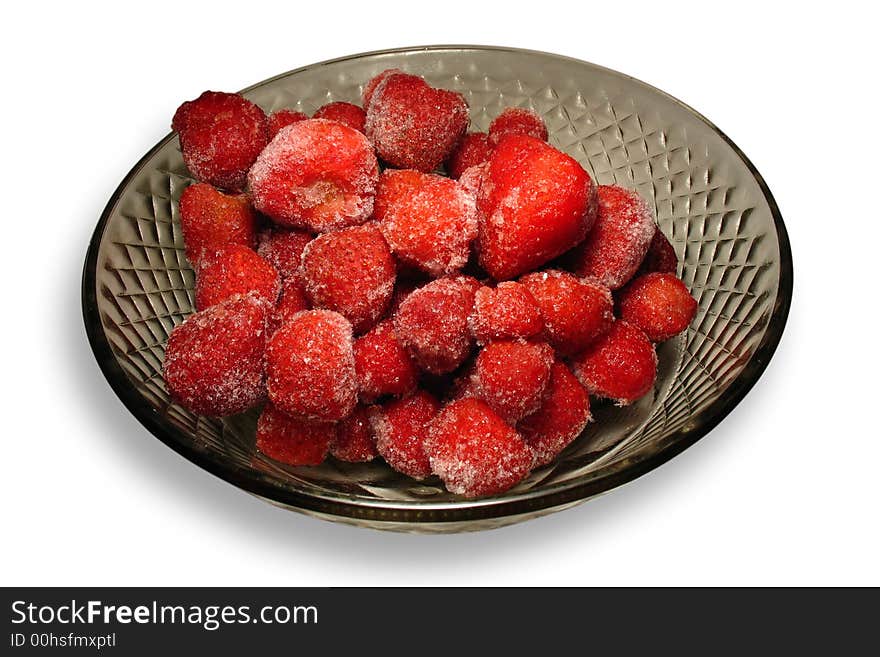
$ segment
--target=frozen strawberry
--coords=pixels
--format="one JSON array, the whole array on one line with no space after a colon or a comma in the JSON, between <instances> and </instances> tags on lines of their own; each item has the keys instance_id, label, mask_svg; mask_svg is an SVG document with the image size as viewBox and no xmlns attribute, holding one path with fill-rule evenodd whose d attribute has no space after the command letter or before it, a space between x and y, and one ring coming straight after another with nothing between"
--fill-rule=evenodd
<instances>
[{"instance_id":1,"label":"frozen strawberry","mask_svg":"<svg viewBox=\"0 0 880 657\"><path fill-rule=\"evenodd\" d=\"M496 280L506 280L536 268L570 249L582 241L592 225L595 215L595 184L576 160L535 138L521 135L505 135L494 150L478 196L480 219L478 246L481 266Z\"/></svg>"},{"instance_id":2,"label":"frozen strawberry","mask_svg":"<svg viewBox=\"0 0 880 657\"><path fill-rule=\"evenodd\" d=\"M280 224L323 232L363 223L372 213L375 187L378 177L378 164L371 145L363 134L338 122L319 119L308 119L283 128L259 156L250 171L248 179L254 207Z\"/></svg>"},{"instance_id":3,"label":"frozen strawberry","mask_svg":"<svg viewBox=\"0 0 880 657\"><path fill-rule=\"evenodd\" d=\"M543 466L551 462L566 447L579 436L591 418L589 398L586 390L568 368L558 360L552 366L550 379L541 406L537 411L521 420L516 427L535 455L535 467Z\"/></svg>"},{"instance_id":4,"label":"frozen strawberry","mask_svg":"<svg viewBox=\"0 0 880 657\"><path fill-rule=\"evenodd\" d=\"M349 415L356 405L357 389L352 348L352 332L350 323L340 314L326 310L311 310L299 313L283 324L271 337L266 348L266 366L268 393L270 399L280 410L302 420L315 421L337 421Z\"/></svg>"},{"instance_id":5,"label":"frozen strawberry","mask_svg":"<svg viewBox=\"0 0 880 657\"><path fill-rule=\"evenodd\" d=\"M256 433L256 447L262 453L272 459L293 466L319 465L324 461L332 443L337 439L337 424L330 422L308 422L286 415L270 402L264 407L258 419Z\"/></svg>"},{"instance_id":6,"label":"frozen strawberry","mask_svg":"<svg viewBox=\"0 0 880 657\"><path fill-rule=\"evenodd\" d=\"M393 253L403 262L435 277L453 273L461 269L468 260L470 243L476 237L477 223L474 197L453 180L432 174L427 174L412 170L386 170L381 176L377 187L374 216Z\"/></svg>"},{"instance_id":7,"label":"frozen strawberry","mask_svg":"<svg viewBox=\"0 0 880 657\"><path fill-rule=\"evenodd\" d=\"M250 248L254 247L255 237L256 215L251 208L246 197L240 195L234 196L224 194L210 185L202 183L196 183L186 188L181 195L179 203L180 223L185 245L187 257L196 269L205 255L229 244L237 244Z\"/></svg>"},{"instance_id":8,"label":"frozen strawberry","mask_svg":"<svg viewBox=\"0 0 880 657\"><path fill-rule=\"evenodd\" d=\"M616 186L599 186L598 191L598 210L595 224L584 242L567 257L574 272L581 276L592 276L612 290L620 289L634 275L645 256L656 230L653 213L648 203L635 192Z\"/></svg>"},{"instance_id":9,"label":"frozen strawberry","mask_svg":"<svg viewBox=\"0 0 880 657\"><path fill-rule=\"evenodd\" d=\"M655 232L645 257L640 266L637 275L655 272L676 274L678 261L674 247L659 228Z\"/></svg>"},{"instance_id":10,"label":"frozen strawberry","mask_svg":"<svg viewBox=\"0 0 880 657\"><path fill-rule=\"evenodd\" d=\"M269 327L269 333L270 335L282 325L298 313L311 308L311 307L301 282L296 279L288 279L282 282L281 293L270 316Z\"/></svg>"},{"instance_id":11,"label":"frozen strawberry","mask_svg":"<svg viewBox=\"0 0 880 657\"><path fill-rule=\"evenodd\" d=\"M640 398L650 391L656 377L657 358L653 345L641 330L625 321L617 320L606 334L574 358L571 363L574 374L591 394L614 400L621 406L627 405Z\"/></svg>"},{"instance_id":12,"label":"frozen strawberry","mask_svg":"<svg viewBox=\"0 0 880 657\"><path fill-rule=\"evenodd\" d=\"M249 169L268 142L267 116L259 107L237 94L207 91L194 100L183 103L176 111L172 121L172 129L178 132L183 158L187 167L196 179L235 192L243 191Z\"/></svg>"},{"instance_id":13,"label":"frozen strawberry","mask_svg":"<svg viewBox=\"0 0 880 657\"><path fill-rule=\"evenodd\" d=\"M439 410L439 403L431 394L423 390L418 390L412 395L402 399L390 401L380 407L375 407L371 415L372 428L377 440L377 451L394 470L416 479L423 479L432 473L424 445L430 424Z\"/></svg>"},{"instance_id":14,"label":"frozen strawberry","mask_svg":"<svg viewBox=\"0 0 880 657\"><path fill-rule=\"evenodd\" d=\"M450 177L458 180L468 168L482 164L489 160L494 146L489 139L489 134L479 132L465 134L445 163L445 168Z\"/></svg>"},{"instance_id":15,"label":"frozen strawberry","mask_svg":"<svg viewBox=\"0 0 880 657\"><path fill-rule=\"evenodd\" d=\"M366 334L355 340L354 345L355 367L360 397L364 401L370 403L385 395L393 395L402 396L410 393L416 388L418 371L407 352L397 339L391 319L382 322Z\"/></svg>"},{"instance_id":16,"label":"frozen strawberry","mask_svg":"<svg viewBox=\"0 0 880 657\"><path fill-rule=\"evenodd\" d=\"M494 288L484 286L476 291L473 311L469 319L469 324L473 335L479 344L485 344L494 340L513 338L529 338L542 332L544 324L540 310L531 294L526 287L519 283L510 280L499 284Z\"/></svg>"},{"instance_id":17,"label":"frozen strawberry","mask_svg":"<svg viewBox=\"0 0 880 657\"><path fill-rule=\"evenodd\" d=\"M468 497L475 497L503 493L527 476L532 466L533 454L516 430L512 428L483 401L475 398L464 398L450 403L440 411L432 423L425 445L432 471L440 477L450 492Z\"/></svg>"},{"instance_id":18,"label":"frozen strawberry","mask_svg":"<svg viewBox=\"0 0 880 657\"><path fill-rule=\"evenodd\" d=\"M274 112L268 117L268 132L270 140L274 138L281 129L298 122L309 119L308 114L290 109L282 109Z\"/></svg>"},{"instance_id":19,"label":"frozen strawberry","mask_svg":"<svg viewBox=\"0 0 880 657\"><path fill-rule=\"evenodd\" d=\"M349 462L367 462L372 460L378 455L375 436L371 424L369 407L358 405L351 415L340 422L335 442L331 446L331 455L339 460Z\"/></svg>"},{"instance_id":20,"label":"frozen strawberry","mask_svg":"<svg viewBox=\"0 0 880 657\"><path fill-rule=\"evenodd\" d=\"M508 134L526 135L546 142L548 138L548 130L541 116L532 109L516 107L507 107L491 123L489 129L489 139L492 144L497 144L503 135Z\"/></svg>"},{"instance_id":21,"label":"frozen strawberry","mask_svg":"<svg viewBox=\"0 0 880 657\"><path fill-rule=\"evenodd\" d=\"M412 169L427 172L433 171L447 158L466 131L469 119L467 102L461 94L432 87L416 76L395 74L388 76L377 85L367 108L366 133L374 145L380 158L394 167Z\"/></svg>"},{"instance_id":22,"label":"frozen strawberry","mask_svg":"<svg viewBox=\"0 0 880 657\"><path fill-rule=\"evenodd\" d=\"M488 161L481 164L475 165L470 167L463 172L458 181L462 187L476 198L478 198L479 193L482 183L486 176L489 169Z\"/></svg>"},{"instance_id":23,"label":"frozen strawberry","mask_svg":"<svg viewBox=\"0 0 880 657\"><path fill-rule=\"evenodd\" d=\"M195 296L195 305L198 310L202 310L225 300L235 295L241 295L253 292L273 306L280 292L280 278L275 268L251 249L240 245L228 245L203 258L196 277Z\"/></svg>"},{"instance_id":24,"label":"frozen strawberry","mask_svg":"<svg viewBox=\"0 0 880 657\"><path fill-rule=\"evenodd\" d=\"M362 133L365 131L365 122L366 118L365 111L359 106L350 103L338 101L330 103L323 106L314 113L313 118L320 119L330 120L338 122Z\"/></svg>"},{"instance_id":25,"label":"frozen strawberry","mask_svg":"<svg viewBox=\"0 0 880 657\"><path fill-rule=\"evenodd\" d=\"M167 388L172 397L192 412L203 415L224 416L240 413L261 402L266 394L263 360L266 337L267 304L255 296L249 295L234 298L191 315L171 332L165 350L163 374Z\"/></svg>"},{"instance_id":26,"label":"frozen strawberry","mask_svg":"<svg viewBox=\"0 0 880 657\"><path fill-rule=\"evenodd\" d=\"M468 318L472 310L475 292L480 286L476 280L464 275L438 279L414 291L403 301L394 317L394 327L399 340L422 369L435 374L444 374L457 368L470 354L473 342L468 325Z\"/></svg>"},{"instance_id":27,"label":"frozen strawberry","mask_svg":"<svg viewBox=\"0 0 880 657\"><path fill-rule=\"evenodd\" d=\"M395 263L387 244L381 233L372 224L343 230L322 235L308 244L303 252L301 273L307 295L314 307L327 308L340 313L352 323L355 333L360 333L372 327L389 306L395 283Z\"/></svg>"},{"instance_id":28,"label":"frozen strawberry","mask_svg":"<svg viewBox=\"0 0 880 657\"><path fill-rule=\"evenodd\" d=\"M362 99L364 110L368 109L372 99L372 97L378 85L391 75L408 75L398 69L386 69L368 81L364 88L362 95Z\"/></svg>"},{"instance_id":29,"label":"frozen strawberry","mask_svg":"<svg viewBox=\"0 0 880 657\"><path fill-rule=\"evenodd\" d=\"M664 341L684 331L696 315L697 303L681 280L671 273L651 273L632 280L620 293L618 302L620 318L641 329L652 342Z\"/></svg>"},{"instance_id":30,"label":"frozen strawberry","mask_svg":"<svg viewBox=\"0 0 880 657\"><path fill-rule=\"evenodd\" d=\"M283 280L287 280L298 276L301 263L301 258L304 248L313 238L312 234L299 230L274 227L263 232L258 239L257 253L274 266Z\"/></svg>"},{"instance_id":31,"label":"frozen strawberry","mask_svg":"<svg viewBox=\"0 0 880 657\"><path fill-rule=\"evenodd\" d=\"M536 411L540 407L543 394L549 380L554 357L553 350L548 344L503 340L490 343L480 352L476 360L474 379L476 395L483 400L508 423L513 424L525 416Z\"/></svg>"},{"instance_id":32,"label":"frozen strawberry","mask_svg":"<svg viewBox=\"0 0 880 657\"><path fill-rule=\"evenodd\" d=\"M519 280L531 294L543 317L545 339L562 355L572 355L582 350L608 331L613 321L613 300L609 290L596 282L585 279L580 279L569 273L558 270L547 270L526 275Z\"/></svg>"}]
</instances>

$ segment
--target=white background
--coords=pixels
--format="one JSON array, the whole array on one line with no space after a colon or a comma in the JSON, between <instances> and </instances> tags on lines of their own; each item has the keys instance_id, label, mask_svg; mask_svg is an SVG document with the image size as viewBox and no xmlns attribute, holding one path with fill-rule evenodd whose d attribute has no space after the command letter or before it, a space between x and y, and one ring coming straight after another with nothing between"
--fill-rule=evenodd
<instances>
[{"instance_id":1,"label":"white background","mask_svg":"<svg viewBox=\"0 0 880 657\"><path fill-rule=\"evenodd\" d=\"M574 3L418 2L359 2L261 3L250 0L232 5L169 2L43 5L19 2L5 8L0 49L6 98L2 103L0 163L6 188L2 203L2 439L2 584L187 585L660 584L880 584L878 521L880 434L876 426L878 390L878 130L876 18L845 1L778 11L773 4L736 2L722 13L710 3ZM150 436L114 397L95 364L85 338L80 312L80 272L90 234L109 195L136 160L167 132L174 108L205 89L236 90L272 75L320 60L367 50L431 43L485 43L553 51L618 69L668 91L706 114L748 154L773 190L791 234L796 274L794 300L785 336L768 370L742 404L709 436L653 473L573 510L498 531L452 536L399 535L344 527L276 509L199 470Z\"/></svg>"}]
</instances>

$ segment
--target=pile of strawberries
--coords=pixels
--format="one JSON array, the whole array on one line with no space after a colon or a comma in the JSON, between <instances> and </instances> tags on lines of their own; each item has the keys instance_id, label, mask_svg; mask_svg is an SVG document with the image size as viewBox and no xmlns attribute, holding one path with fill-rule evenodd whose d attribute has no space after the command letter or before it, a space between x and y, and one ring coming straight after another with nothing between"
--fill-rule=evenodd
<instances>
[{"instance_id":1,"label":"pile of strawberries","mask_svg":"<svg viewBox=\"0 0 880 657\"><path fill-rule=\"evenodd\" d=\"M549 463L580 434L590 419L590 395L627 405L652 390L657 362L654 344L684 331L698 306L676 274L676 254L656 225L650 206L634 192L615 186L597 186L578 162L547 143L548 132L541 118L529 109L507 108L492 123L488 133L468 133L468 105L461 94L431 87L420 77L389 69L366 84L362 108L342 101L325 105L312 117L287 109L269 115L240 95L208 92L178 108L173 120L186 165L198 182L185 189L178 208L188 258L196 271L196 312L171 332L165 353L164 378L172 398L196 413L222 417L263 405L257 428L256 447L268 457L292 465L320 464L328 456L353 463L381 457L394 469L416 479L437 475L451 492L467 496L495 495L512 487L534 468Z\"/></svg>"}]
</instances>

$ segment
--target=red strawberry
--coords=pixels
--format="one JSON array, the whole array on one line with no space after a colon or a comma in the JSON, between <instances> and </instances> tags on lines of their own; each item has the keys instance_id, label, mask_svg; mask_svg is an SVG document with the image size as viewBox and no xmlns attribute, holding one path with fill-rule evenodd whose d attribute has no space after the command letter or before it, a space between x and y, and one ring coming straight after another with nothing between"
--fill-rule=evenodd
<instances>
[{"instance_id":1,"label":"red strawberry","mask_svg":"<svg viewBox=\"0 0 880 657\"><path fill-rule=\"evenodd\" d=\"M380 177L376 195L374 217L379 223L379 227L395 255L406 264L413 266L435 277L453 273L461 269L468 260L471 241L476 237L477 227L476 209L473 197L454 181L434 174L426 174L412 170L386 170Z\"/></svg>"},{"instance_id":2,"label":"red strawberry","mask_svg":"<svg viewBox=\"0 0 880 657\"><path fill-rule=\"evenodd\" d=\"M545 326L540 310L528 289L522 284L511 281L500 282L495 288L483 286L476 292L473 312L469 319L471 330L478 343L485 344L494 340L509 338L527 338L539 334Z\"/></svg>"},{"instance_id":3,"label":"red strawberry","mask_svg":"<svg viewBox=\"0 0 880 657\"><path fill-rule=\"evenodd\" d=\"M350 103L338 101L326 104L320 108L314 113L313 118L319 119L332 120L338 122L362 133L365 131L365 124L366 116L364 110L356 105Z\"/></svg>"},{"instance_id":4,"label":"red strawberry","mask_svg":"<svg viewBox=\"0 0 880 657\"><path fill-rule=\"evenodd\" d=\"M186 256L197 269L203 257L228 244L237 244L250 248L254 246L255 237L256 215L243 195L233 196L224 194L210 185L201 183L188 186L183 192L179 200L180 224L186 249Z\"/></svg>"},{"instance_id":5,"label":"red strawberry","mask_svg":"<svg viewBox=\"0 0 880 657\"><path fill-rule=\"evenodd\" d=\"M656 377L657 358L653 345L641 330L625 321L617 320L606 334L573 359L571 364L574 373L591 394L614 400L621 406L627 405L640 398L650 391Z\"/></svg>"},{"instance_id":6,"label":"red strawberry","mask_svg":"<svg viewBox=\"0 0 880 657\"><path fill-rule=\"evenodd\" d=\"M618 289L631 279L644 259L656 230L653 213L648 203L635 192L621 187L603 185L598 188L598 210L595 224L585 241L566 257L573 271L579 275L593 277L612 290Z\"/></svg>"},{"instance_id":7,"label":"red strawberry","mask_svg":"<svg viewBox=\"0 0 880 657\"><path fill-rule=\"evenodd\" d=\"M377 440L377 449L379 453L393 469L416 479L423 479L432 473L424 445L430 424L439 409L439 402L429 393L420 389L410 396L403 399L391 401L380 407L375 407L371 415L372 427Z\"/></svg>"},{"instance_id":8,"label":"red strawberry","mask_svg":"<svg viewBox=\"0 0 880 657\"><path fill-rule=\"evenodd\" d=\"M309 117L305 113L289 109L280 109L268 116L268 131L270 140L274 138L281 129L297 122L307 120Z\"/></svg>"},{"instance_id":9,"label":"red strawberry","mask_svg":"<svg viewBox=\"0 0 880 657\"><path fill-rule=\"evenodd\" d=\"M308 422L294 418L282 412L269 401L263 409L258 419L256 433L256 446L259 451L276 461L295 466L310 465L318 465L324 461L331 445L337 439L337 424L329 422Z\"/></svg>"},{"instance_id":10,"label":"red strawberry","mask_svg":"<svg viewBox=\"0 0 880 657\"><path fill-rule=\"evenodd\" d=\"M352 414L339 423L336 438L331 447L331 453L334 458L347 462L367 462L373 460L378 454L376 446L376 439L370 421L370 408L359 404Z\"/></svg>"},{"instance_id":11,"label":"red strawberry","mask_svg":"<svg viewBox=\"0 0 880 657\"><path fill-rule=\"evenodd\" d=\"M398 69L386 69L369 80L363 89L362 98L363 108L367 110L372 100L373 95L378 85L391 75L408 75Z\"/></svg>"},{"instance_id":12,"label":"red strawberry","mask_svg":"<svg viewBox=\"0 0 880 657\"><path fill-rule=\"evenodd\" d=\"M557 270L546 270L526 275L519 280L531 294L543 317L545 338L561 355L572 355L582 350L609 330L613 320L613 300L609 290L596 282L584 279L579 279L570 273Z\"/></svg>"},{"instance_id":13,"label":"red strawberry","mask_svg":"<svg viewBox=\"0 0 880 657\"><path fill-rule=\"evenodd\" d=\"M247 176L254 207L283 225L309 229L314 232L322 232L363 223L372 213L375 187L378 177L378 164L371 145L363 134L339 123L320 119L308 119L283 128L260 154Z\"/></svg>"},{"instance_id":14,"label":"red strawberry","mask_svg":"<svg viewBox=\"0 0 880 657\"><path fill-rule=\"evenodd\" d=\"M492 155L478 195L478 209L481 215L478 242L481 266L497 280L506 280L536 268L570 249L583 240L592 225L595 215L595 185L587 172L571 157L535 138L521 135L506 135L501 140Z\"/></svg>"},{"instance_id":15,"label":"red strawberry","mask_svg":"<svg viewBox=\"0 0 880 657\"><path fill-rule=\"evenodd\" d=\"M491 156L494 146L489 140L489 135L479 132L466 134L459 143L445 163L445 168L450 177L458 180L468 168L487 162Z\"/></svg>"},{"instance_id":16,"label":"red strawberry","mask_svg":"<svg viewBox=\"0 0 880 657\"><path fill-rule=\"evenodd\" d=\"M294 229L286 229L279 227L274 227L260 234L258 241L257 253L274 266L283 280L295 278L299 275L302 253L307 244L314 238L310 233Z\"/></svg>"},{"instance_id":17,"label":"red strawberry","mask_svg":"<svg viewBox=\"0 0 880 657\"><path fill-rule=\"evenodd\" d=\"M591 418L588 392L565 365L560 361L556 361L553 365L542 405L536 412L523 419L516 427L535 455L535 468L550 463L564 448L579 436Z\"/></svg>"},{"instance_id":18,"label":"red strawberry","mask_svg":"<svg viewBox=\"0 0 880 657\"><path fill-rule=\"evenodd\" d=\"M349 415L356 405L357 391L352 348L352 334L350 322L337 313L326 310L311 310L298 313L280 327L270 339L266 348L266 367L268 394L271 401L283 412L305 421L337 421Z\"/></svg>"},{"instance_id":19,"label":"red strawberry","mask_svg":"<svg viewBox=\"0 0 880 657\"><path fill-rule=\"evenodd\" d=\"M480 352L476 360L474 379L476 396L487 402L492 409L512 425L525 416L537 410L541 404L542 396L549 380L554 356L552 348L545 343L531 343L523 341L500 340L490 343Z\"/></svg>"},{"instance_id":20,"label":"red strawberry","mask_svg":"<svg viewBox=\"0 0 880 657\"><path fill-rule=\"evenodd\" d=\"M479 284L476 280L466 276L455 276L435 280L409 294L401 304L394 318L395 331L400 341L421 368L435 374L445 374L456 368L470 355L473 341L468 325L468 319L473 307L474 296Z\"/></svg>"},{"instance_id":21,"label":"red strawberry","mask_svg":"<svg viewBox=\"0 0 880 657\"><path fill-rule=\"evenodd\" d=\"M196 99L183 103L176 111L172 121L172 129L178 131L183 158L187 167L196 179L235 192L243 191L249 169L268 142L267 116L258 106L237 94L206 91Z\"/></svg>"},{"instance_id":22,"label":"red strawberry","mask_svg":"<svg viewBox=\"0 0 880 657\"><path fill-rule=\"evenodd\" d=\"M425 172L433 171L448 157L466 130L469 120L467 103L461 94L431 87L422 79L414 76L396 74L388 76L377 85L367 108L366 133L373 143L380 158L395 167L414 169Z\"/></svg>"},{"instance_id":23,"label":"red strawberry","mask_svg":"<svg viewBox=\"0 0 880 657\"><path fill-rule=\"evenodd\" d=\"M546 142L548 138L548 130L541 116L532 109L516 107L508 107L503 110L501 114L492 121L489 128L489 139L492 145L497 144L501 137L506 134L515 134L531 136Z\"/></svg>"},{"instance_id":24,"label":"red strawberry","mask_svg":"<svg viewBox=\"0 0 880 657\"><path fill-rule=\"evenodd\" d=\"M192 412L204 415L225 416L240 413L261 402L266 394L263 360L266 336L267 303L253 295L240 296L191 315L171 332L165 351L163 374L167 388L172 397Z\"/></svg>"},{"instance_id":25,"label":"red strawberry","mask_svg":"<svg viewBox=\"0 0 880 657\"><path fill-rule=\"evenodd\" d=\"M400 396L410 393L416 388L418 371L407 352L397 339L391 320L385 320L354 342L354 350L355 366L360 396L363 401L372 402L384 395L395 395Z\"/></svg>"},{"instance_id":26,"label":"red strawberry","mask_svg":"<svg viewBox=\"0 0 880 657\"><path fill-rule=\"evenodd\" d=\"M196 277L195 296L196 309L202 310L236 295L241 295L253 292L273 306L277 301L281 286L279 274L270 263L249 248L236 244L232 244L221 248L209 256L204 257Z\"/></svg>"},{"instance_id":27,"label":"red strawberry","mask_svg":"<svg viewBox=\"0 0 880 657\"><path fill-rule=\"evenodd\" d=\"M654 342L664 341L684 331L696 315L698 305L684 284L674 274L654 272L634 279L621 291L618 302L619 306L620 318L638 327Z\"/></svg>"},{"instance_id":28,"label":"red strawberry","mask_svg":"<svg viewBox=\"0 0 880 657\"><path fill-rule=\"evenodd\" d=\"M388 307L392 296L396 274L394 259L382 234L372 224L344 229L322 235L309 243L303 251L301 273L307 295L314 307L330 309L340 313L352 323L355 333L361 333L371 328Z\"/></svg>"},{"instance_id":29,"label":"red strawberry","mask_svg":"<svg viewBox=\"0 0 880 657\"><path fill-rule=\"evenodd\" d=\"M450 492L470 497L498 494L510 488L523 479L530 471L533 461L533 454L520 435L500 418L484 401L474 398L464 398L452 402L442 409L432 423L425 445L432 471L441 478Z\"/></svg>"}]
</instances>

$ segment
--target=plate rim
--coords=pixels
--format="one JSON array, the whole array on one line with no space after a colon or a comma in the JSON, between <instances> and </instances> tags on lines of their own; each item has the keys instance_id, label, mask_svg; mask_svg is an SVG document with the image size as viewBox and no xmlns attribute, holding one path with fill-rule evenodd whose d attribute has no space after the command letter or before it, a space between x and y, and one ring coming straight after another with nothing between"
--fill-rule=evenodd
<instances>
[{"instance_id":1,"label":"plate rim","mask_svg":"<svg viewBox=\"0 0 880 657\"><path fill-rule=\"evenodd\" d=\"M537 55L568 61L627 78L660 94L696 117L721 138L741 160L755 180L769 207L779 243L780 271L776 299L761 341L744 368L723 394L699 414L701 421L692 429L681 429L669 435L658 450L642 457L625 459L580 483L566 482L537 496L531 491L513 495L452 502L369 500L308 494L276 485L273 479L258 471L242 467L211 453L198 450L175 438L176 431L136 390L114 356L97 307L97 260L105 229L126 187L152 157L176 136L170 132L140 158L115 189L100 216L89 243L82 272L81 307L88 341L101 371L113 391L130 413L153 435L184 458L221 479L268 501L296 510L368 523L374 526L389 524L413 526L458 523L537 514L585 500L629 482L658 467L691 446L710 432L742 401L766 369L780 342L790 311L794 274L790 239L778 206L764 178L743 151L719 128L702 114L677 98L630 75L580 59L543 51L501 46L438 44L394 48L363 52L313 63L284 72L246 87L242 93L305 70L371 56L419 51L425 52L475 50Z\"/></svg>"}]
</instances>

